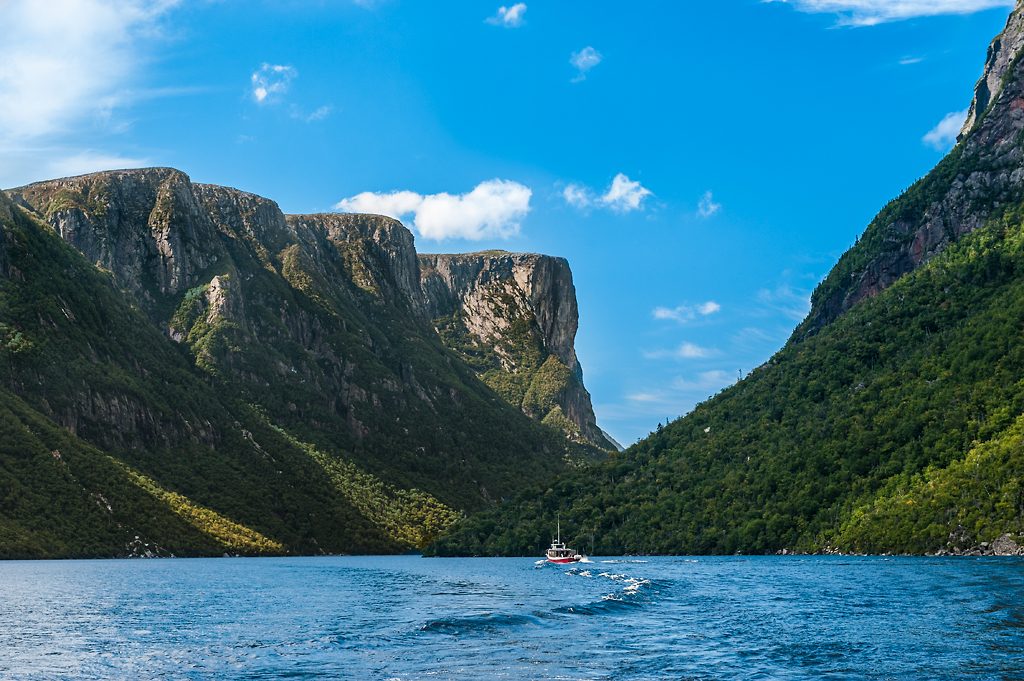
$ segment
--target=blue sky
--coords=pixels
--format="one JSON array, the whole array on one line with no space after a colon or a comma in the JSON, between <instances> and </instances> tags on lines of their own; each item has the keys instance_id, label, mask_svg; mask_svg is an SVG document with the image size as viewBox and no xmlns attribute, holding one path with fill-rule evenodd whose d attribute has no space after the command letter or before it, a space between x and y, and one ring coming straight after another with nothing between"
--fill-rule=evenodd
<instances>
[{"instance_id":1,"label":"blue sky","mask_svg":"<svg viewBox=\"0 0 1024 681\"><path fill-rule=\"evenodd\" d=\"M625 445L681 414L772 356L807 311L810 292L881 207L929 169L948 151L982 69L989 41L1002 29L1011 5L1007 0L718 0L714 2L415 2L403 0L0 0L6 52L0 63L0 187L112 168L158 165L180 168L194 180L237 187L275 199L287 213L369 209L399 215L414 232L419 252L465 252L494 248L564 256L573 269L580 309L577 349L601 426Z\"/></svg>"}]
</instances>

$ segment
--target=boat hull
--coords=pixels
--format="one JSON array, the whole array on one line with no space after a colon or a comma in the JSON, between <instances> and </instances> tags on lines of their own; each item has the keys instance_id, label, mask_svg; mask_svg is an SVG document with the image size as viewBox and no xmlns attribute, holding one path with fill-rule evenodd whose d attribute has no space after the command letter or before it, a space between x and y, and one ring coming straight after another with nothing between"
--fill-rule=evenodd
<instances>
[{"instance_id":1,"label":"boat hull","mask_svg":"<svg viewBox=\"0 0 1024 681\"><path fill-rule=\"evenodd\" d=\"M556 558L546 558L547 562L561 564L580 562L582 558L581 556L572 556L574 557Z\"/></svg>"}]
</instances>

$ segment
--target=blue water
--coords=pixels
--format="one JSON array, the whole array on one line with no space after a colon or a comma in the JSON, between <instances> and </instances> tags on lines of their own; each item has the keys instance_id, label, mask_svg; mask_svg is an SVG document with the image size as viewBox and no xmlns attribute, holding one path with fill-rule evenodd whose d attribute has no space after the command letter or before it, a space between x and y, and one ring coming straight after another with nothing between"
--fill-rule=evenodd
<instances>
[{"instance_id":1,"label":"blue water","mask_svg":"<svg viewBox=\"0 0 1024 681\"><path fill-rule=\"evenodd\" d=\"M537 565L533 559L429 559L407 557L21 562L0 562L0 678L35 679L756 679L1024 679L1024 561L1011 558L872 558L804 557L602 559L574 566Z\"/></svg>"}]
</instances>

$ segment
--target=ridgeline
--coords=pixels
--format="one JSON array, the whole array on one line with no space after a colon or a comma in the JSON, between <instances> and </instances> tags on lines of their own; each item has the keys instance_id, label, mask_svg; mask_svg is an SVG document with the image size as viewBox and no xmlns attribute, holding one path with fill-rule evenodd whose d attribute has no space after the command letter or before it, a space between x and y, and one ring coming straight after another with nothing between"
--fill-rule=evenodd
<instances>
[{"instance_id":1,"label":"ridgeline","mask_svg":"<svg viewBox=\"0 0 1024 681\"><path fill-rule=\"evenodd\" d=\"M585 404L580 423L545 425L484 383L458 350L447 347L434 326L411 233L395 220L378 216L330 214L285 217L272 201L236 190L193 183L180 171L158 168L100 173L30 185L0 194L0 558L104 557L142 555L257 555L402 552L424 546L459 515L608 454L581 433L593 417L588 395L574 374L544 381L550 410L568 393ZM576 301L568 266L561 260L558 291L538 282L522 292L517 327L537 352L555 357L552 342L575 362ZM453 303L448 312L472 321L473 315ZM515 373L516 356L496 365ZM531 256L540 265L554 259Z\"/></svg>"}]
</instances>

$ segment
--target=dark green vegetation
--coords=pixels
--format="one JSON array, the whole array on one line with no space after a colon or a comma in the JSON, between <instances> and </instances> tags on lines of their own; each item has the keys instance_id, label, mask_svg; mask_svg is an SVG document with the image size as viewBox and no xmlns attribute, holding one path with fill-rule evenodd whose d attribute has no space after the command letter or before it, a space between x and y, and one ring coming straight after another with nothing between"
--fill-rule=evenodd
<instances>
[{"instance_id":1,"label":"dark green vegetation","mask_svg":"<svg viewBox=\"0 0 1024 681\"><path fill-rule=\"evenodd\" d=\"M0 197L0 557L100 557L143 553L193 555L404 551L424 544L459 513L564 470L584 454L560 434L524 416L476 378L473 370L448 350L402 286L401 243L378 247L381 237L411 241L398 223L381 218L314 216L285 220L273 203L231 190L193 185L175 170L109 173L23 188L15 196L26 208Z\"/></svg>"},{"instance_id":2,"label":"dark green vegetation","mask_svg":"<svg viewBox=\"0 0 1024 681\"><path fill-rule=\"evenodd\" d=\"M960 549L1024 529L1024 263L1024 185L1020 181L1024 133L1015 109L1024 98L1020 58L1012 60L1002 91L974 129L936 169L887 206L812 295L812 311L786 347L750 375L608 461L562 475L448 528L430 550L437 555L538 555L546 548L560 514L563 538L577 549L606 555L629 553L722 554L791 551L922 552Z\"/></svg>"},{"instance_id":3,"label":"dark green vegetation","mask_svg":"<svg viewBox=\"0 0 1024 681\"><path fill-rule=\"evenodd\" d=\"M576 546L604 555L627 553L761 553L785 548L811 551L832 547L864 551L938 549L957 526L966 523L984 539L1020 529L1024 503L1017 478L1024 478L1019 434L986 460L986 485L959 488L963 493L893 511L893 503L939 470L951 481L978 443L1000 437L1024 410L1024 243L1024 227L1017 221L1009 228L994 227L967 238L875 298L865 301L815 336L787 347L748 377L607 462L567 474L460 524L436 544L438 553L535 554L546 546L556 514L560 511L563 534ZM994 503L1006 512L981 525L971 513Z\"/></svg>"}]
</instances>

